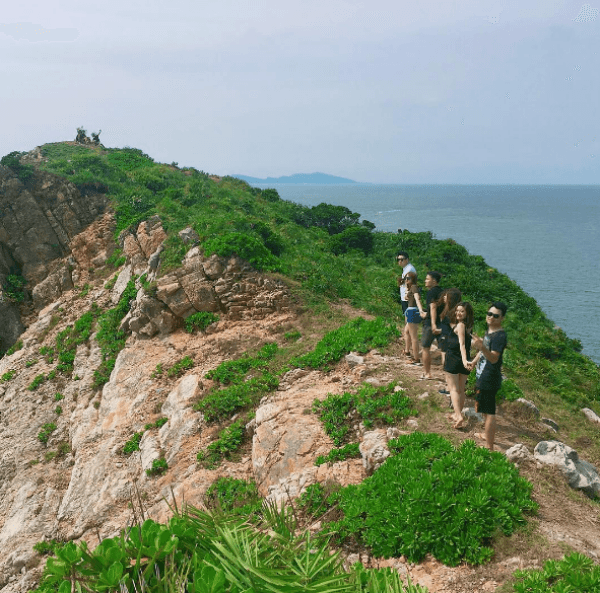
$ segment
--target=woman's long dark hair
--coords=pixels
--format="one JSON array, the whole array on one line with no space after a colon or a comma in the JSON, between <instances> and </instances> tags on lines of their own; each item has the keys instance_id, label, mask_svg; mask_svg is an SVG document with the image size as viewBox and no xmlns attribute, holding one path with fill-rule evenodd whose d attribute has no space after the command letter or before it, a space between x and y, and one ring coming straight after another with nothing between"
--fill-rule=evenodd
<instances>
[{"instance_id":1,"label":"woman's long dark hair","mask_svg":"<svg viewBox=\"0 0 600 593\"><path fill-rule=\"evenodd\" d=\"M461 291L457 288L450 288L443 290L436 303L439 312L438 316L440 320L445 318L461 301L462 295ZM444 303L446 295L448 301Z\"/></svg>"}]
</instances>

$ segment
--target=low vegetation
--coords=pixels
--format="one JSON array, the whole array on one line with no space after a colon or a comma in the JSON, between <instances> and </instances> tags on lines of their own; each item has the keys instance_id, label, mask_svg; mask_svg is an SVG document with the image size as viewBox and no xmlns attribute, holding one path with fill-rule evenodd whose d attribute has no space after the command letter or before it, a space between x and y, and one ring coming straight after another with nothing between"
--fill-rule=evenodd
<instances>
[{"instance_id":1,"label":"low vegetation","mask_svg":"<svg viewBox=\"0 0 600 593\"><path fill-rule=\"evenodd\" d=\"M396 571L390 569L372 570L356 565L349 571L344 570L339 554L331 552L326 539L314 537L308 530L300 529L291 513L265 504L251 524L238 510L228 511L222 508L214 513L188 507L171 518L167 524L161 524L149 519L114 538L104 539L92 552L84 541L80 543L49 544L42 552L52 554L47 560L40 585L33 593L68 593L72 587L88 591L137 591L187 591L202 593L237 593L242 591L332 593L426 593L426 589L416 585L405 585Z\"/></svg>"},{"instance_id":2,"label":"low vegetation","mask_svg":"<svg viewBox=\"0 0 600 593\"><path fill-rule=\"evenodd\" d=\"M374 556L388 558L402 555L412 562L419 562L428 553L451 567L463 562L478 564L488 561L493 555L491 544L497 531L509 536L517 526L526 523L524 513L534 513L538 506L531 498L532 486L502 454L478 447L469 439L456 448L440 435L415 432L389 441L392 454L374 474L359 485L342 488L337 495L337 502L344 517L328 526L342 538L353 536L371 549Z\"/></svg>"},{"instance_id":3,"label":"low vegetation","mask_svg":"<svg viewBox=\"0 0 600 593\"><path fill-rule=\"evenodd\" d=\"M210 312L205 312L201 311L193 314L186 318L184 322L185 331L189 333L193 333L197 331L204 331L209 326L219 320L219 316L217 314Z\"/></svg>"},{"instance_id":4,"label":"low vegetation","mask_svg":"<svg viewBox=\"0 0 600 593\"><path fill-rule=\"evenodd\" d=\"M396 383L392 382L386 386L377 387L367 384L362 385L355 393L345 392L340 395L330 394L323 400L315 400L312 409L319 417L323 423L325 431L337 447L343 445L351 431L351 427L358 422L362 422L367 429L379 425L390 425L398 422L402 419L417 413L412 407L411 401L402 390L396 391Z\"/></svg>"},{"instance_id":5,"label":"low vegetation","mask_svg":"<svg viewBox=\"0 0 600 593\"><path fill-rule=\"evenodd\" d=\"M243 444L245 435L245 423L243 418L234 422L220 432L218 438L213 442L204 450L200 451L197 455L197 459L200 464L208 469L214 469L219 466L223 459L231 459Z\"/></svg>"}]
</instances>

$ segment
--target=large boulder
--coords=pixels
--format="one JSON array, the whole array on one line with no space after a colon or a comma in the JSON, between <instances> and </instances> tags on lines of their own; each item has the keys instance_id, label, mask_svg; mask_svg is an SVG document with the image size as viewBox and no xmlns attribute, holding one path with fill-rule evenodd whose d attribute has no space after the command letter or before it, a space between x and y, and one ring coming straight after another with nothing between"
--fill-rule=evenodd
<instances>
[{"instance_id":1,"label":"large boulder","mask_svg":"<svg viewBox=\"0 0 600 593\"><path fill-rule=\"evenodd\" d=\"M541 441L535 448L534 453L535 459L542 463L557 466L565 477L572 488L581 490L591 498L600 497L600 477L595 467L586 461L580 459L576 451L562 442L556 441Z\"/></svg>"}]
</instances>

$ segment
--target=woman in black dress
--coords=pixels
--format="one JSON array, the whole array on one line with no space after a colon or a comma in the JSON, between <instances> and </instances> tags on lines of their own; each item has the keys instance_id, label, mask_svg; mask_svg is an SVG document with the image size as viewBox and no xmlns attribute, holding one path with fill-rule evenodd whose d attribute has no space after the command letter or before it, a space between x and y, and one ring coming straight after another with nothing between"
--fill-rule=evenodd
<instances>
[{"instance_id":1,"label":"woman in black dress","mask_svg":"<svg viewBox=\"0 0 600 593\"><path fill-rule=\"evenodd\" d=\"M450 331L446 337L446 354L444 368L454 411L452 418L454 422L453 426L458 429L464 427L464 420L462 413L466 398L466 382L470 372L469 368L470 363L469 359L471 344L471 334L474 319L473 308L469 302L461 302L449 313Z\"/></svg>"}]
</instances>

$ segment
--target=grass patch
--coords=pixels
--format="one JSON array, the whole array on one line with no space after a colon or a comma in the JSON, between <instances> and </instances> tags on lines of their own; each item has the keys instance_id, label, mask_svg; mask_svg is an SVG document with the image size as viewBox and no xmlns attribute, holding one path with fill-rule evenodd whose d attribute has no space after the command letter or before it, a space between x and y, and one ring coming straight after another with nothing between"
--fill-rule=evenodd
<instances>
[{"instance_id":1,"label":"grass patch","mask_svg":"<svg viewBox=\"0 0 600 593\"><path fill-rule=\"evenodd\" d=\"M193 314L186 318L184 322L184 327L186 332L191 334L197 331L203 331L210 325L217 322L219 320L219 316L215 313L202 311Z\"/></svg>"},{"instance_id":2,"label":"grass patch","mask_svg":"<svg viewBox=\"0 0 600 593\"><path fill-rule=\"evenodd\" d=\"M318 466L328 463L333 463L353 458L360 458L361 454L359 448L359 443L349 443L344 446L332 449L326 456L318 456L315 461L315 465Z\"/></svg>"},{"instance_id":3,"label":"grass patch","mask_svg":"<svg viewBox=\"0 0 600 593\"><path fill-rule=\"evenodd\" d=\"M219 511L249 517L259 512L262 506L263 500L258 491L256 483L230 477L220 477L207 490L204 500L206 507L211 510Z\"/></svg>"},{"instance_id":4,"label":"grass patch","mask_svg":"<svg viewBox=\"0 0 600 593\"><path fill-rule=\"evenodd\" d=\"M391 425L402 419L417 413L412 407L411 400L401 391L395 391L396 383L392 382L386 386L376 387L364 383L355 393L345 392L340 395L330 394L322 401L317 399L313 403L312 411L318 415L324 426L325 431L338 448L345 443L352 426L358 421L362 421L366 429L378 425Z\"/></svg>"},{"instance_id":5,"label":"grass patch","mask_svg":"<svg viewBox=\"0 0 600 593\"><path fill-rule=\"evenodd\" d=\"M205 377L216 381L224 385L240 383L246 374L252 369L262 369L266 367L268 362L274 357L278 350L277 343L268 343L263 346L255 356L251 356L246 353L241 358L223 362L215 369L208 372Z\"/></svg>"},{"instance_id":6,"label":"grass patch","mask_svg":"<svg viewBox=\"0 0 600 593\"><path fill-rule=\"evenodd\" d=\"M215 469L219 466L223 459L231 459L234 454L238 451L244 441L245 427L244 419L239 419L224 429L219 434L218 439L209 445L205 450L201 451L197 454L197 461L204 467L208 469Z\"/></svg>"},{"instance_id":7,"label":"grass patch","mask_svg":"<svg viewBox=\"0 0 600 593\"><path fill-rule=\"evenodd\" d=\"M186 356L170 367L167 371L167 376L171 378L181 376L185 371L194 367L194 360L190 356ZM159 370L157 365L157 369L155 372Z\"/></svg>"},{"instance_id":8,"label":"grass patch","mask_svg":"<svg viewBox=\"0 0 600 593\"><path fill-rule=\"evenodd\" d=\"M313 351L295 358L290 361L293 366L315 368L325 368L341 359L346 354L353 351L363 354L374 348L382 348L386 346L393 340L399 338L400 334L395 325L382 318L368 321L360 317L350 321L337 329L327 333L317 345Z\"/></svg>"}]
</instances>

